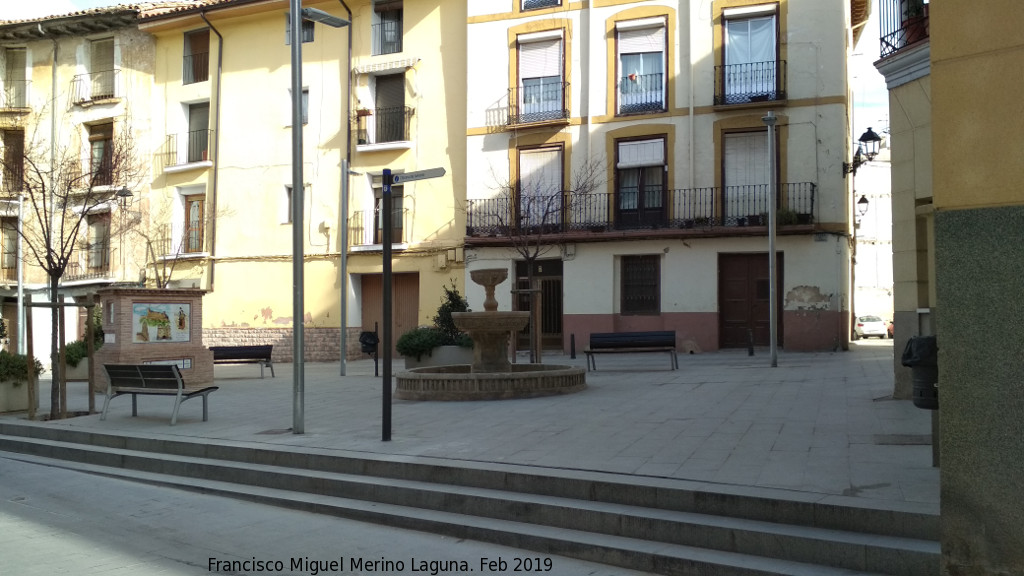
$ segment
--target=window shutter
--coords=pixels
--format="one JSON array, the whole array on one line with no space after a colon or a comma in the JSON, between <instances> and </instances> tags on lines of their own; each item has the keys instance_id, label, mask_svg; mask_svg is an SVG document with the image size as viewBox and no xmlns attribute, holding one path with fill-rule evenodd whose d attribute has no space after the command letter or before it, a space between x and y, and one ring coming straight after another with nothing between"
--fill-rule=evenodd
<instances>
[{"instance_id":1,"label":"window shutter","mask_svg":"<svg viewBox=\"0 0 1024 576\"><path fill-rule=\"evenodd\" d=\"M524 195L535 195L548 196L561 192L562 185L561 148L541 148L541 149L521 150L519 154L520 183L521 191Z\"/></svg>"},{"instance_id":2,"label":"window shutter","mask_svg":"<svg viewBox=\"0 0 1024 576\"><path fill-rule=\"evenodd\" d=\"M768 184L770 179L767 152L767 133L763 131L733 134L725 134L724 157L724 183L726 187L737 186Z\"/></svg>"},{"instance_id":3,"label":"window shutter","mask_svg":"<svg viewBox=\"0 0 1024 576\"><path fill-rule=\"evenodd\" d=\"M114 38L109 38L91 42L91 59L90 63L91 67L90 72L94 73L112 70L114 67Z\"/></svg>"},{"instance_id":4,"label":"window shutter","mask_svg":"<svg viewBox=\"0 0 1024 576\"><path fill-rule=\"evenodd\" d=\"M562 68L561 38L532 42L520 43L520 78L560 77Z\"/></svg>"},{"instance_id":5,"label":"window shutter","mask_svg":"<svg viewBox=\"0 0 1024 576\"><path fill-rule=\"evenodd\" d=\"M659 138L652 140L621 142L618 148L618 159L617 168L625 168L649 166L663 166L665 162L664 140Z\"/></svg>"},{"instance_id":6,"label":"window shutter","mask_svg":"<svg viewBox=\"0 0 1024 576\"><path fill-rule=\"evenodd\" d=\"M664 52L665 46L665 28L661 26L647 28L619 30L619 36L618 38L620 54L635 53Z\"/></svg>"}]
</instances>

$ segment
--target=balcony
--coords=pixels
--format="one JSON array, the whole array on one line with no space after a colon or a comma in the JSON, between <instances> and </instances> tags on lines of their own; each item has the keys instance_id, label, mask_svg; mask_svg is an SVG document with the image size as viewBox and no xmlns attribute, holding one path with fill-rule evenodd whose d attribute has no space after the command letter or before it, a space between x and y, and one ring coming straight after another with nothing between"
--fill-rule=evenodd
<instances>
[{"instance_id":1,"label":"balcony","mask_svg":"<svg viewBox=\"0 0 1024 576\"><path fill-rule=\"evenodd\" d=\"M929 38L930 31L929 22L929 5L923 0L880 0L880 13L879 27L880 37L880 57L885 58L894 54L900 50L918 43Z\"/></svg>"},{"instance_id":2,"label":"balcony","mask_svg":"<svg viewBox=\"0 0 1024 576\"><path fill-rule=\"evenodd\" d=\"M579 239L578 233L614 233L660 229L678 229L718 233L736 233L741 228L767 225L767 212L770 195L768 184L719 188L715 187L669 190L647 190L641 195L626 196L615 193L596 193L576 195L533 196L518 204L508 197L488 199L469 200L467 214L467 237L500 237L551 234L571 234ZM783 228L814 223L816 184L808 182L782 184L779 188L782 204L777 213L779 227Z\"/></svg>"},{"instance_id":3,"label":"balcony","mask_svg":"<svg viewBox=\"0 0 1024 576\"><path fill-rule=\"evenodd\" d=\"M357 142L360 146L410 141L410 122L415 110L408 107L390 107L386 108L378 108L372 111L357 112Z\"/></svg>"},{"instance_id":4,"label":"balcony","mask_svg":"<svg viewBox=\"0 0 1024 576\"><path fill-rule=\"evenodd\" d=\"M665 97L664 74L658 73L642 75L631 74L622 78L619 83L619 114L636 114L656 112L661 112L665 110Z\"/></svg>"},{"instance_id":5,"label":"balcony","mask_svg":"<svg viewBox=\"0 0 1024 576\"><path fill-rule=\"evenodd\" d=\"M164 147L164 168L181 167L201 162L206 162L210 160L210 145L213 139L213 130L204 129L192 131L183 134L169 135Z\"/></svg>"},{"instance_id":6,"label":"balcony","mask_svg":"<svg viewBox=\"0 0 1024 576\"><path fill-rule=\"evenodd\" d=\"M0 109L19 109L28 107L28 89L30 84L30 80L6 80L0 97L3 101L0 101Z\"/></svg>"},{"instance_id":7,"label":"balcony","mask_svg":"<svg viewBox=\"0 0 1024 576\"><path fill-rule=\"evenodd\" d=\"M786 61L766 61L761 62L715 66L715 84L714 105L733 105L786 100Z\"/></svg>"},{"instance_id":8,"label":"balcony","mask_svg":"<svg viewBox=\"0 0 1024 576\"><path fill-rule=\"evenodd\" d=\"M541 82L510 88L508 92L509 111L507 124L511 126L536 123L557 121L564 124L570 117L570 112L567 106L567 99L569 82L553 81L544 82L542 78Z\"/></svg>"},{"instance_id":9,"label":"balcony","mask_svg":"<svg viewBox=\"0 0 1024 576\"><path fill-rule=\"evenodd\" d=\"M77 75L72 79L71 96L72 104L80 104L118 97L119 93L117 87L120 80L120 70L115 69Z\"/></svg>"},{"instance_id":10,"label":"balcony","mask_svg":"<svg viewBox=\"0 0 1024 576\"><path fill-rule=\"evenodd\" d=\"M109 240L82 249L73 251L70 257L65 273L62 278L62 282L70 282L86 280L111 279L110 250Z\"/></svg>"}]
</instances>

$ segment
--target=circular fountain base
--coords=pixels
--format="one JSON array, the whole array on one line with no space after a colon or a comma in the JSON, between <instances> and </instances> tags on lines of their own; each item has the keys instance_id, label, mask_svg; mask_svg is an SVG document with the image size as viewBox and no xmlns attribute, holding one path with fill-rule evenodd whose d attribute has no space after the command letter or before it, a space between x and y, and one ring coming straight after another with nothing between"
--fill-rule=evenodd
<instances>
[{"instance_id":1,"label":"circular fountain base","mask_svg":"<svg viewBox=\"0 0 1024 576\"><path fill-rule=\"evenodd\" d=\"M486 400L526 398L572 393L586 389L585 372L583 368L561 365L537 364L512 364L510 372L499 372L473 373L470 365L452 365L417 368L397 374L395 398L405 400Z\"/></svg>"}]
</instances>

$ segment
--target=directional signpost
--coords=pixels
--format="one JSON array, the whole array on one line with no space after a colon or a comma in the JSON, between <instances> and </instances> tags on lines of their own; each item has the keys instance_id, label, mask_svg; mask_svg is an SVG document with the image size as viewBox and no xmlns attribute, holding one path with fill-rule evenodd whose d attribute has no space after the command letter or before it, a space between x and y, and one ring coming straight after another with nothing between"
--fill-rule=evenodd
<instances>
[{"instance_id":1,"label":"directional signpost","mask_svg":"<svg viewBox=\"0 0 1024 576\"><path fill-rule=\"evenodd\" d=\"M382 176L383 194L382 212L383 284L382 320L383 328L383 373L382 380L383 390L382 413L382 441L391 441L391 427L392 350L393 346L392 323L392 255L393 211L392 186L414 181L440 177L447 173L443 167L417 171L393 174L390 169L385 169Z\"/></svg>"}]
</instances>

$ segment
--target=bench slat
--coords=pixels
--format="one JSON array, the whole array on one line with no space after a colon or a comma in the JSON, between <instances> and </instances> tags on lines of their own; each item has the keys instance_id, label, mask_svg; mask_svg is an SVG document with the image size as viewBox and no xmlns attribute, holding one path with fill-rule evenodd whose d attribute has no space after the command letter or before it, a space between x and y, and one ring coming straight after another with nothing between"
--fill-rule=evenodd
<instances>
[{"instance_id":1,"label":"bench slat","mask_svg":"<svg viewBox=\"0 0 1024 576\"><path fill-rule=\"evenodd\" d=\"M184 401L200 395L203 400L203 422L208 420L207 397L209 393L219 388L215 386L186 388L178 366L174 364L157 364L123 365L109 364L104 366L108 379L107 395L104 404L101 420L105 421L110 400L120 395L132 395L132 417L137 415L136 395L162 395L175 396L175 402L171 418L171 425L175 424L180 404Z\"/></svg>"},{"instance_id":2,"label":"bench slat","mask_svg":"<svg viewBox=\"0 0 1024 576\"><path fill-rule=\"evenodd\" d=\"M596 371L596 362L592 355L606 353L643 353L666 352L670 353L671 367L674 370L678 368L678 361L676 351L676 336L674 331L646 331L638 332L590 333L590 347L584 351L587 357L588 371L592 366Z\"/></svg>"}]
</instances>

